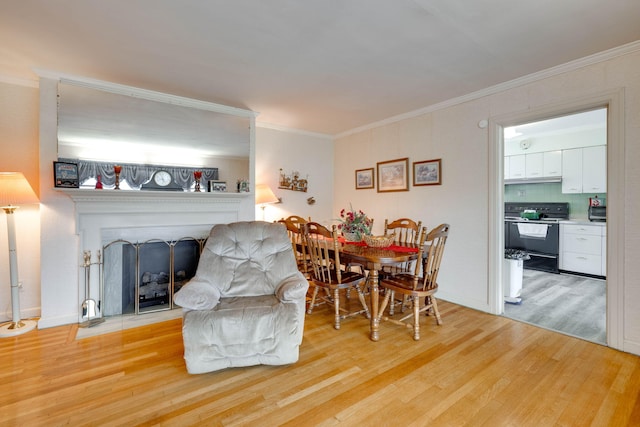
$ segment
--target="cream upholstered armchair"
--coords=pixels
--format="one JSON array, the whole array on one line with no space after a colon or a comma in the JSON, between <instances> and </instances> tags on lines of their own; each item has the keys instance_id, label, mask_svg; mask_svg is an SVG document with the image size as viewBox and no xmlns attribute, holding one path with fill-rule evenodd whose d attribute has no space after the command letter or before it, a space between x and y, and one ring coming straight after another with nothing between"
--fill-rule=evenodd
<instances>
[{"instance_id":1,"label":"cream upholstered armchair","mask_svg":"<svg viewBox=\"0 0 640 427\"><path fill-rule=\"evenodd\" d=\"M182 329L187 370L192 374L208 372L226 368L261 364L272 365L290 364L297 361L304 328L305 298L309 284L297 267L290 240L283 224L254 221L214 226L204 247L195 276L175 294L175 303L183 308L183 325Z\"/></svg>"}]
</instances>

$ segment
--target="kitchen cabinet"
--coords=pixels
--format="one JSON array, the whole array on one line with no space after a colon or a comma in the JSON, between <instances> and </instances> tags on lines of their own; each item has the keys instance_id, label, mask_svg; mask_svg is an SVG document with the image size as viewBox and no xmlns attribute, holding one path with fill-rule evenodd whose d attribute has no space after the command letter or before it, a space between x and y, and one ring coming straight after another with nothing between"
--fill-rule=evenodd
<instances>
[{"instance_id":1,"label":"kitchen cabinet","mask_svg":"<svg viewBox=\"0 0 640 427\"><path fill-rule=\"evenodd\" d=\"M535 153L531 154L525 154L525 178L541 178L543 175L543 165L544 153Z\"/></svg>"},{"instance_id":2,"label":"kitchen cabinet","mask_svg":"<svg viewBox=\"0 0 640 427\"><path fill-rule=\"evenodd\" d=\"M606 226L602 228L602 235L601 256L601 264L602 276L606 276L607 268L607 261L606 263L607 258L606 253L607 255L607 235Z\"/></svg>"},{"instance_id":3,"label":"kitchen cabinet","mask_svg":"<svg viewBox=\"0 0 640 427\"><path fill-rule=\"evenodd\" d=\"M562 193L582 193L582 148L577 149L563 150L562 157Z\"/></svg>"},{"instance_id":4,"label":"kitchen cabinet","mask_svg":"<svg viewBox=\"0 0 640 427\"><path fill-rule=\"evenodd\" d=\"M510 178L510 157L512 156L505 156L504 159L504 178L505 180Z\"/></svg>"},{"instance_id":5,"label":"kitchen cabinet","mask_svg":"<svg viewBox=\"0 0 640 427\"><path fill-rule=\"evenodd\" d=\"M606 250L603 252L603 245L606 245L606 231L604 225L568 224L564 224L560 223L560 250L559 269L567 271L602 276L606 276L606 268L603 268L603 264L606 264Z\"/></svg>"},{"instance_id":6,"label":"kitchen cabinet","mask_svg":"<svg viewBox=\"0 0 640 427\"><path fill-rule=\"evenodd\" d=\"M563 150L562 155L562 193L606 193L606 146L595 146L568 150Z\"/></svg>"},{"instance_id":7,"label":"kitchen cabinet","mask_svg":"<svg viewBox=\"0 0 640 427\"><path fill-rule=\"evenodd\" d=\"M583 193L606 193L606 146L583 147Z\"/></svg>"},{"instance_id":8,"label":"kitchen cabinet","mask_svg":"<svg viewBox=\"0 0 640 427\"><path fill-rule=\"evenodd\" d=\"M562 177L562 150L543 152L543 177Z\"/></svg>"},{"instance_id":9,"label":"kitchen cabinet","mask_svg":"<svg viewBox=\"0 0 640 427\"><path fill-rule=\"evenodd\" d=\"M533 179L551 177L562 177L562 150L556 151L535 153L507 156L505 157L504 174L504 179L524 179L529 178Z\"/></svg>"},{"instance_id":10,"label":"kitchen cabinet","mask_svg":"<svg viewBox=\"0 0 640 427\"><path fill-rule=\"evenodd\" d=\"M514 156L509 156L510 169L509 178L512 179L520 179L525 178L526 164L525 155L516 155Z\"/></svg>"}]
</instances>

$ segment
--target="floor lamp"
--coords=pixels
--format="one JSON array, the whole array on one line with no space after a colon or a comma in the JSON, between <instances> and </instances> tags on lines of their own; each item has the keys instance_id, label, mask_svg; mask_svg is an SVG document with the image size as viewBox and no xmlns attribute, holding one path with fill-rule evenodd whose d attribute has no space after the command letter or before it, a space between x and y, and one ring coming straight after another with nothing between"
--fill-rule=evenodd
<instances>
[{"instance_id":1,"label":"floor lamp","mask_svg":"<svg viewBox=\"0 0 640 427\"><path fill-rule=\"evenodd\" d=\"M256 195L255 204L260 206L262 210L262 220L265 221L265 211L266 205L279 202L279 199L275 195L268 185L264 184L260 184L256 186Z\"/></svg>"},{"instance_id":2,"label":"floor lamp","mask_svg":"<svg viewBox=\"0 0 640 427\"><path fill-rule=\"evenodd\" d=\"M15 227L14 214L19 205L39 203L38 198L22 173L16 172L0 172L0 205L6 214L8 238L11 294L12 312L12 321L7 324L0 326L0 337L9 337L19 335L30 331L37 327L37 322L32 320L20 320L19 287Z\"/></svg>"}]
</instances>

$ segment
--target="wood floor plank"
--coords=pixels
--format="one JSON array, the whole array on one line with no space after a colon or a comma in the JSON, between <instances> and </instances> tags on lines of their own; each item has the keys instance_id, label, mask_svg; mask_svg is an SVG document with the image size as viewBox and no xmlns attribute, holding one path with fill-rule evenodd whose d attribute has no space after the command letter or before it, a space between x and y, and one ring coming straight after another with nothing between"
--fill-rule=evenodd
<instances>
[{"instance_id":1,"label":"wood floor plank","mask_svg":"<svg viewBox=\"0 0 640 427\"><path fill-rule=\"evenodd\" d=\"M319 307L307 317L299 362L289 366L260 366L230 369L201 375L189 375L184 366L180 319L76 340L77 324L33 331L22 336L0 340L0 425L7 426L157 426L235 426L270 425L289 426L432 425L537 426L640 425L640 357L498 316L494 316L442 301L441 308L444 324L437 327L433 318L424 316L421 341L413 341L410 330L387 322L381 325L379 343L368 340L368 320L362 316L345 320L339 332L332 327L333 316L330 307Z\"/></svg>"}]
</instances>

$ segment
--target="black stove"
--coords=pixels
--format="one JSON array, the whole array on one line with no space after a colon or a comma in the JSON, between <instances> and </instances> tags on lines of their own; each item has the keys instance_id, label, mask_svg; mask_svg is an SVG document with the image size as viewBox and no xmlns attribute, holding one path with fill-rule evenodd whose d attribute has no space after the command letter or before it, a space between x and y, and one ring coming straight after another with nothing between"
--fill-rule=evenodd
<instances>
[{"instance_id":1,"label":"black stove","mask_svg":"<svg viewBox=\"0 0 640 427\"><path fill-rule=\"evenodd\" d=\"M525 220L519 216L526 210L532 210L538 212L540 216L539 220L544 221L556 221L565 220L569 218L569 203L563 202L505 202L505 206L504 213L505 219L512 220Z\"/></svg>"},{"instance_id":2,"label":"black stove","mask_svg":"<svg viewBox=\"0 0 640 427\"><path fill-rule=\"evenodd\" d=\"M522 202L505 202L505 249L523 250L529 254L530 259L524 261L524 268L558 273L559 241L559 221L569 219L569 204L562 202L532 202L528 203ZM520 214L526 211L535 211L538 215L539 219L531 219L521 218Z\"/></svg>"}]
</instances>

